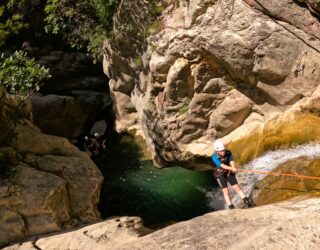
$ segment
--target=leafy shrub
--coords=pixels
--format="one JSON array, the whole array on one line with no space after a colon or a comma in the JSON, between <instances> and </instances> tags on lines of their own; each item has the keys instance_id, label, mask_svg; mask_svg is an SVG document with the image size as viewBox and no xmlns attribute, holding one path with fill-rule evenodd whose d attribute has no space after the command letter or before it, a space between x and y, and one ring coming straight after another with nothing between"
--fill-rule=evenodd
<instances>
[{"instance_id":1,"label":"leafy shrub","mask_svg":"<svg viewBox=\"0 0 320 250\"><path fill-rule=\"evenodd\" d=\"M9 57L6 57L2 54L0 58L0 85L4 85L9 93L14 93L25 94L29 92L34 90L38 91L43 82L47 79L51 77L49 70L44 67L36 63L34 58L28 58L25 52L21 51L17 51Z\"/></svg>"},{"instance_id":2,"label":"leafy shrub","mask_svg":"<svg viewBox=\"0 0 320 250\"><path fill-rule=\"evenodd\" d=\"M114 21L118 24L114 28L110 33L110 40L112 41L112 45L117 49L126 48L125 52L126 56L135 57L141 56L147 48L147 38L153 33L160 31L163 25L163 23L158 19L160 15L164 8L159 1L147 1L139 0L133 1L127 0L123 0L119 9L114 16Z\"/></svg>"},{"instance_id":3,"label":"leafy shrub","mask_svg":"<svg viewBox=\"0 0 320 250\"><path fill-rule=\"evenodd\" d=\"M112 23L112 18L115 11L120 2L120 0L95 0L95 6L96 12L99 18L101 24L104 28L109 29Z\"/></svg>"},{"instance_id":4,"label":"leafy shrub","mask_svg":"<svg viewBox=\"0 0 320 250\"><path fill-rule=\"evenodd\" d=\"M45 8L46 18L45 20L47 24L45 28L46 32L50 32L54 34L61 33L63 36L72 47L79 49L86 48L88 52L92 54L95 60L100 59L102 55L102 45L107 33L111 26L113 14L117 7L120 1L118 0L96 0L88 1L82 0L78 1L66 0L48 0L47 4Z\"/></svg>"},{"instance_id":5,"label":"leafy shrub","mask_svg":"<svg viewBox=\"0 0 320 250\"><path fill-rule=\"evenodd\" d=\"M6 4L0 3L0 47L4 45L6 40L11 36L14 35L18 34L20 30L28 27L28 24L23 21L23 15L19 13L19 9L22 8L22 7L25 2L24 0L9 0Z\"/></svg>"}]
</instances>

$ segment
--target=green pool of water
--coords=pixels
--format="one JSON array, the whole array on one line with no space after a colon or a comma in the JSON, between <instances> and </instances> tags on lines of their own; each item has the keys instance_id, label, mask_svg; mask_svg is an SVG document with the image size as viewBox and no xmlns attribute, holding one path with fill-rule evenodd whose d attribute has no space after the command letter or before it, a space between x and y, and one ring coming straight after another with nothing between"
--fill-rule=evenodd
<instances>
[{"instance_id":1,"label":"green pool of water","mask_svg":"<svg viewBox=\"0 0 320 250\"><path fill-rule=\"evenodd\" d=\"M101 199L100 210L104 217L125 215L138 216L142 217L146 225L151 225L174 221L186 220L213 210L209 204L207 194L215 185L211 171L203 172L193 171L176 166L168 168L158 169L152 164L152 161L139 161L139 159L131 159L132 148L128 147L120 147L124 154L120 154L116 160L109 156L104 158L99 165L105 177L105 181L101 195Z\"/></svg>"}]
</instances>

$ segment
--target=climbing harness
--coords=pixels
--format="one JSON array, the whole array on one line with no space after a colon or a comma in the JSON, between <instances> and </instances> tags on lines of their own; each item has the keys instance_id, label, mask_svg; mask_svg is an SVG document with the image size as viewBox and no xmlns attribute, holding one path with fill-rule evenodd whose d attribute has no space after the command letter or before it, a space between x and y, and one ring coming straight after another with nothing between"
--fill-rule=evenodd
<instances>
[{"instance_id":1,"label":"climbing harness","mask_svg":"<svg viewBox=\"0 0 320 250\"><path fill-rule=\"evenodd\" d=\"M241 171L239 168L238 172L248 173L252 173L268 175L281 176L293 177L303 179L309 179L320 180L320 176L313 176L299 175L296 173L285 173L269 172L265 171L249 170L242 169Z\"/></svg>"}]
</instances>

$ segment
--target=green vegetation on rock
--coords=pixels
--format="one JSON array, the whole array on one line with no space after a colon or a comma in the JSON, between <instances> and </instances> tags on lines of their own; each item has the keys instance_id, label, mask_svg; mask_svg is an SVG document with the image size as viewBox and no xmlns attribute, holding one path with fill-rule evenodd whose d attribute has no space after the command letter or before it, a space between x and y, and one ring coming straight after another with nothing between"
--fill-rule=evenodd
<instances>
[{"instance_id":1,"label":"green vegetation on rock","mask_svg":"<svg viewBox=\"0 0 320 250\"><path fill-rule=\"evenodd\" d=\"M38 91L44 80L45 80L51 77L49 70L44 67L36 63L34 58L28 58L26 54L22 51L17 51L9 57L6 57L2 54L0 58L0 85L3 85L9 93L14 93L25 94L31 91Z\"/></svg>"},{"instance_id":2,"label":"green vegetation on rock","mask_svg":"<svg viewBox=\"0 0 320 250\"><path fill-rule=\"evenodd\" d=\"M88 1L82 0L78 1L64 0L41 0L36 2L32 2L23 0L10 0L6 3L0 3L0 47L6 44L7 39L15 35L18 35L20 31L25 30L32 27L34 20L29 20L32 13L37 12L36 18L39 18L38 22L42 30L38 30L39 34L43 35L46 33L57 34L61 35L70 46L79 49L85 48L96 59L100 59L102 55L102 47L104 39L106 38L111 27L113 15L121 0L92 0Z\"/></svg>"},{"instance_id":3,"label":"green vegetation on rock","mask_svg":"<svg viewBox=\"0 0 320 250\"><path fill-rule=\"evenodd\" d=\"M18 34L20 30L21 30L28 27L28 24L23 21L23 15L19 12L26 1L22 0L9 0L6 4L2 3L0 5L0 47L4 45L6 40L11 36L14 35Z\"/></svg>"},{"instance_id":4,"label":"green vegetation on rock","mask_svg":"<svg viewBox=\"0 0 320 250\"><path fill-rule=\"evenodd\" d=\"M110 41L112 41L112 45L115 49L123 51L126 55L135 58L141 57L146 49L148 44L147 39L151 33L155 33L161 30L162 26L163 26L159 18L160 15L164 9L161 1L154 0L152 1L136 1L122 0L113 18L116 25L112 29L109 34ZM124 52L124 48L126 48Z\"/></svg>"},{"instance_id":5,"label":"green vegetation on rock","mask_svg":"<svg viewBox=\"0 0 320 250\"><path fill-rule=\"evenodd\" d=\"M88 52L92 54L95 59L101 58L103 41L108 34L112 21L112 17L120 1L118 0L96 0L88 1L80 0L82 1L60 0L48 0L48 1L45 7L45 12L46 16L45 20L47 24L45 28L46 32L50 32L54 34L61 33L68 43L73 47L78 49L82 48L86 48Z\"/></svg>"}]
</instances>

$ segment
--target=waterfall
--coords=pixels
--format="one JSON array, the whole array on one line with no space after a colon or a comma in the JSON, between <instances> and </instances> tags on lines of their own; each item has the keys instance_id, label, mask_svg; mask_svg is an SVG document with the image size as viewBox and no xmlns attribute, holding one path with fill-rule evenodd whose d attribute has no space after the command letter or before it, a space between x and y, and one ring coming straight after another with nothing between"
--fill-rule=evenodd
<instances>
[{"instance_id":1,"label":"waterfall","mask_svg":"<svg viewBox=\"0 0 320 250\"><path fill-rule=\"evenodd\" d=\"M242 169L264 171L271 171L281 164L291 160L297 159L301 157L305 157L309 159L320 158L320 144L314 143L308 143L310 144L300 145L290 149L278 150L274 151L270 151L243 166ZM237 178L240 185L246 194L250 194L258 181L262 180L266 175L251 173L238 173ZM221 192L218 188L207 194L209 201L209 205L216 210L223 209L225 208L224 200ZM240 197L236 195L234 191L229 188L231 195L233 204L237 205L241 203Z\"/></svg>"}]
</instances>

